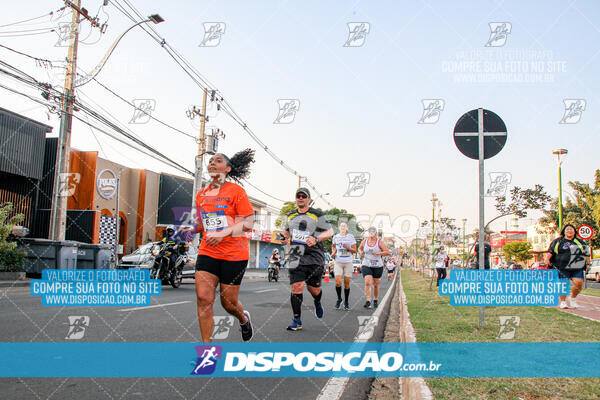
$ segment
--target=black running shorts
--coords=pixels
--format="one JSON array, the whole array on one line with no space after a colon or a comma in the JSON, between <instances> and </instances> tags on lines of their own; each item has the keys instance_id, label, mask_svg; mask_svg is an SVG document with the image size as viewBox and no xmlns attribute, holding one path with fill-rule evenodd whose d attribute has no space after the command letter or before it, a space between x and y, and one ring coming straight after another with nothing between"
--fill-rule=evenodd
<instances>
[{"instance_id":1,"label":"black running shorts","mask_svg":"<svg viewBox=\"0 0 600 400\"><path fill-rule=\"evenodd\" d=\"M248 261L249 260L232 261L217 259L204 255L198 255L197 257L195 271L205 271L218 277L220 283L230 285L240 285L242 281Z\"/></svg>"},{"instance_id":2,"label":"black running shorts","mask_svg":"<svg viewBox=\"0 0 600 400\"><path fill-rule=\"evenodd\" d=\"M307 286L317 287L321 287L321 282L323 271L324 269L322 265L299 265L298 267L289 269L290 283L291 284L299 282L306 282Z\"/></svg>"},{"instance_id":3,"label":"black running shorts","mask_svg":"<svg viewBox=\"0 0 600 400\"><path fill-rule=\"evenodd\" d=\"M372 267L364 266L364 264L361 268L363 276L365 277L369 275L370 275L375 279L380 279L383 273L383 267Z\"/></svg>"}]
</instances>

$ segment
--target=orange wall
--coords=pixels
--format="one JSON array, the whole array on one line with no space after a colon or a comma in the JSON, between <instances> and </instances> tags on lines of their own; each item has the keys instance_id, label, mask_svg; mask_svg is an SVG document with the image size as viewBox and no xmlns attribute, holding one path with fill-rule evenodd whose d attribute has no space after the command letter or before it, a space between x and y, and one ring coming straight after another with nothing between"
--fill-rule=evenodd
<instances>
[{"instance_id":1,"label":"orange wall","mask_svg":"<svg viewBox=\"0 0 600 400\"><path fill-rule=\"evenodd\" d=\"M94 210L95 178L96 180L96 167L98 156L98 152L87 152L71 149L70 156L70 163L69 172L80 174L80 181L77 188L72 196L68 197L67 208L75 210ZM71 183L75 183L72 176Z\"/></svg>"}]
</instances>

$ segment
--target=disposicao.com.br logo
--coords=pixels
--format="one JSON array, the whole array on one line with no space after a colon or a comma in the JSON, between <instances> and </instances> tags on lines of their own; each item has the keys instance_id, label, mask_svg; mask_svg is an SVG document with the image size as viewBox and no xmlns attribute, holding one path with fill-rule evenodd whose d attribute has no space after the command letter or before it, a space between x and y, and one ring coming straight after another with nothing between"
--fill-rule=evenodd
<instances>
[{"instance_id":1,"label":"disposicao.com.br logo","mask_svg":"<svg viewBox=\"0 0 600 400\"><path fill-rule=\"evenodd\" d=\"M308 346L299 352L296 348L270 348L266 346L254 346L247 351L236 346L216 346L208 345L196 346L197 358L196 363L191 375L202 376L282 376L321 376L325 374L340 376L379 376L384 374L392 376L409 372L437 372L442 365L431 360L424 362L405 362L405 356L399 351L389 348L383 348L363 343L337 343L327 347L318 346ZM411 355L411 360L418 358Z\"/></svg>"}]
</instances>

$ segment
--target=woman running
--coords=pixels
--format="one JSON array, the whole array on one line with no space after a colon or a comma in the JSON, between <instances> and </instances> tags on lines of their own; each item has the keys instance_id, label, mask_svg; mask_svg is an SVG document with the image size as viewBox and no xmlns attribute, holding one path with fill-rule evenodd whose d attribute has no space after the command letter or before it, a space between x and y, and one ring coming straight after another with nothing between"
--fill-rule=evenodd
<instances>
[{"instance_id":1,"label":"woman running","mask_svg":"<svg viewBox=\"0 0 600 400\"><path fill-rule=\"evenodd\" d=\"M365 292L366 302L364 305L365 308L371 308L371 286L373 289L373 307L378 308L378 300L380 281L383 271L383 256L389 256L391 253L385 244L377 236L377 231L375 227L368 228L369 237L363 240L358 250L361 258L363 258L361 270L365 280Z\"/></svg>"},{"instance_id":2,"label":"woman running","mask_svg":"<svg viewBox=\"0 0 600 400\"><path fill-rule=\"evenodd\" d=\"M196 195L197 223L196 231L203 234L196 261L195 284L197 300L197 310L200 329L203 342L210 342L213 329L213 309L216 287L220 284L220 302L224 309L240 321L242 340L249 341L253 335L250 314L244 310L238 299L238 295L249 257L248 240L244 233L252 229L254 222L254 211L244 189L238 184L228 181L227 178L238 182L249 175L249 166L254 160L254 150L246 149L235 154L231 159L223 154L216 154L209 160L208 171L213 182L202 188Z\"/></svg>"}]
</instances>

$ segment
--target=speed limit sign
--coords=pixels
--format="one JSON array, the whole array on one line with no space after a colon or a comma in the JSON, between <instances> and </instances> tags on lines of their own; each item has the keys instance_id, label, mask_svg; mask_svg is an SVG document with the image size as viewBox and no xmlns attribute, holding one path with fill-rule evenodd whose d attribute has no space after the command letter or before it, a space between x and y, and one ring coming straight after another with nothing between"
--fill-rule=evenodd
<instances>
[{"instance_id":1,"label":"speed limit sign","mask_svg":"<svg viewBox=\"0 0 600 400\"><path fill-rule=\"evenodd\" d=\"M587 240L593 237L594 233L594 232L591 226L587 225L582 225L578 228L577 232L578 236L585 240Z\"/></svg>"}]
</instances>

